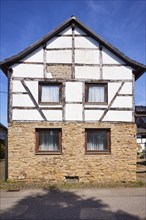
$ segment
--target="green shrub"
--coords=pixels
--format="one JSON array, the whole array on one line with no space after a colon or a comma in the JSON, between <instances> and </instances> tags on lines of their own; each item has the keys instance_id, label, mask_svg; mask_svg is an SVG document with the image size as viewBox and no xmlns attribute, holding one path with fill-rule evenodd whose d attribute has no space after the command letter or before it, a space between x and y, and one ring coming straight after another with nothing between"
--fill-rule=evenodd
<instances>
[{"instance_id":1,"label":"green shrub","mask_svg":"<svg viewBox=\"0 0 146 220\"><path fill-rule=\"evenodd\" d=\"M5 157L5 144L4 140L0 140L0 159L4 159Z\"/></svg>"}]
</instances>

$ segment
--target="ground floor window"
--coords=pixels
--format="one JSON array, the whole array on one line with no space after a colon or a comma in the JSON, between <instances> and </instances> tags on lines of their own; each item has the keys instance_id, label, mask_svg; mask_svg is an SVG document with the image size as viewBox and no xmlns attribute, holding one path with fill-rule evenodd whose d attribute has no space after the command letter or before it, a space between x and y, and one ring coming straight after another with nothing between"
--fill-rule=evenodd
<instances>
[{"instance_id":1,"label":"ground floor window","mask_svg":"<svg viewBox=\"0 0 146 220\"><path fill-rule=\"evenodd\" d=\"M86 153L110 153L110 130L108 129L85 129L85 147Z\"/></svg>"},{"instance_id":2,"label":"ground floor window","mask_svg":"<svg viewBox=\"0 0 146 220\"><path fill-rule=\"evenodd\" d=\"M38 128L40 129L36 129L36 153L61 153L61 129L42 129Z\"/></svg>"},{"instance_id":3,"label":"ground floor window","mask_svg":"<svg viewBox=\"0 0 146 220\"><path fill-rule=\"evenodd\" d=\"M51 128L37 128L36 131L36 154L56 154L61 153L62 149L61 145L62 133L61 129ZM110 153L110 148L111 150L110 143L110 129L88 128L89 129L85 129L85 152L88 154L95 154Z\"/></svg>"}]
</instances>

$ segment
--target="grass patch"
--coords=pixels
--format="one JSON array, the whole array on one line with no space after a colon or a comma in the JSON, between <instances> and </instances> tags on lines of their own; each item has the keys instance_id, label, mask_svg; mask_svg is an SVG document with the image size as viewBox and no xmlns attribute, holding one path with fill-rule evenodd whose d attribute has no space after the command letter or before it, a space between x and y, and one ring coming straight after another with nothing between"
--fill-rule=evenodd
<instances>
[{"instance_id":1,"label":"grass patch","mask_svg":"<svg viewBox=\"0 0 146 220\"><path fill-rule=\"evenodd\" d=\"M103 188L120 188L141 187L145 187L146 185L145 181L139 180L135 182L121 182L103 183L65 183L67 182L60 184L52 184L45 182L22 182L0 181L0 189L3 190L8 190L13 191L17 190L34 189L56 189L54 188L61 189L81 189L90 188L88 189L94 188L98 188L96 189Z\"/></svg>"}]
</instances>

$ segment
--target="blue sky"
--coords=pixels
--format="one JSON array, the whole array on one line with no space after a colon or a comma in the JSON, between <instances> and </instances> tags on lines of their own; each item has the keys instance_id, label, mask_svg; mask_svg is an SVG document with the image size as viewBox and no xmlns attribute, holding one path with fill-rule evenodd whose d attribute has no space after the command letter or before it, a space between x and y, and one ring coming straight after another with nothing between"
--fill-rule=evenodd
<instances>
[{"instance_id":1,"label":"blue sky","mask_svg":"<svg viewBox=\"0 0 146 220\"><path fill-rule=\"evenodd\" d=\"M146 65L146 0L108 0L104 1L82 0L60 0L56 1L42 0L0 0L0 54L0 60L2 60L16 54L38 40L65 20L73 15L74 15L96 33L131 58ZM0 122L7 126L7 79L4 74L0 72L0 96ZM135 101L137 105L146 105L146 73L136 82L135 97Z\"/></svg>"}]
</instances>

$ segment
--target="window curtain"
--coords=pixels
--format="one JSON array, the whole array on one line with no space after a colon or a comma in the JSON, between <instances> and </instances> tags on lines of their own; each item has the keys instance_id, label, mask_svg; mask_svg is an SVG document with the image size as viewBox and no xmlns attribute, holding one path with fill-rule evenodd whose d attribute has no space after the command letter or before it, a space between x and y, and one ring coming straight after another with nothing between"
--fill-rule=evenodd
<instances>
[{"instance_id":1,"label":"window curtain","mask_svg":"<svg viewBox=\"0 0 146 220\"><path fill-rule=\"evenodd\" d=\"M94 150L92 151L96 150L94 151L100 150L98 151L102 150L106 150L107 148L107 136L105 132L98 132L100 133L94 132L89 132L87 135L87 150L92 150L90 151Z\"/></svg>"},{"instance_id":2,"label":"window curtain","mask_svg":"<svg viewBox=\"0 0 146 220\"><path fill-rule=\"evenodd\" d=\"M104 102L104 86L90 86L88 92L88 102Z\"/></svg>"},{"instance_id":3,"label":"window curtain","mask_svg":"<svg viewBox=\"0 0 146 220\"><path fill-rule=\"evenodd\" d=\"M41 131L39 135L39 150L44 151L58 151L59 149L59 133L51 131L50 132L42 131Z\"/></svg>"},{"instance_id":4,"label":"window curtain","mask_svg":"<svg viewBox=\"0 0 146 220\"><path fill-rule=\"evenodd\" d=\"M59 86L42 86L42 90L41 101L44 102L59 102Z\"/></svg>"}]
</instances>

